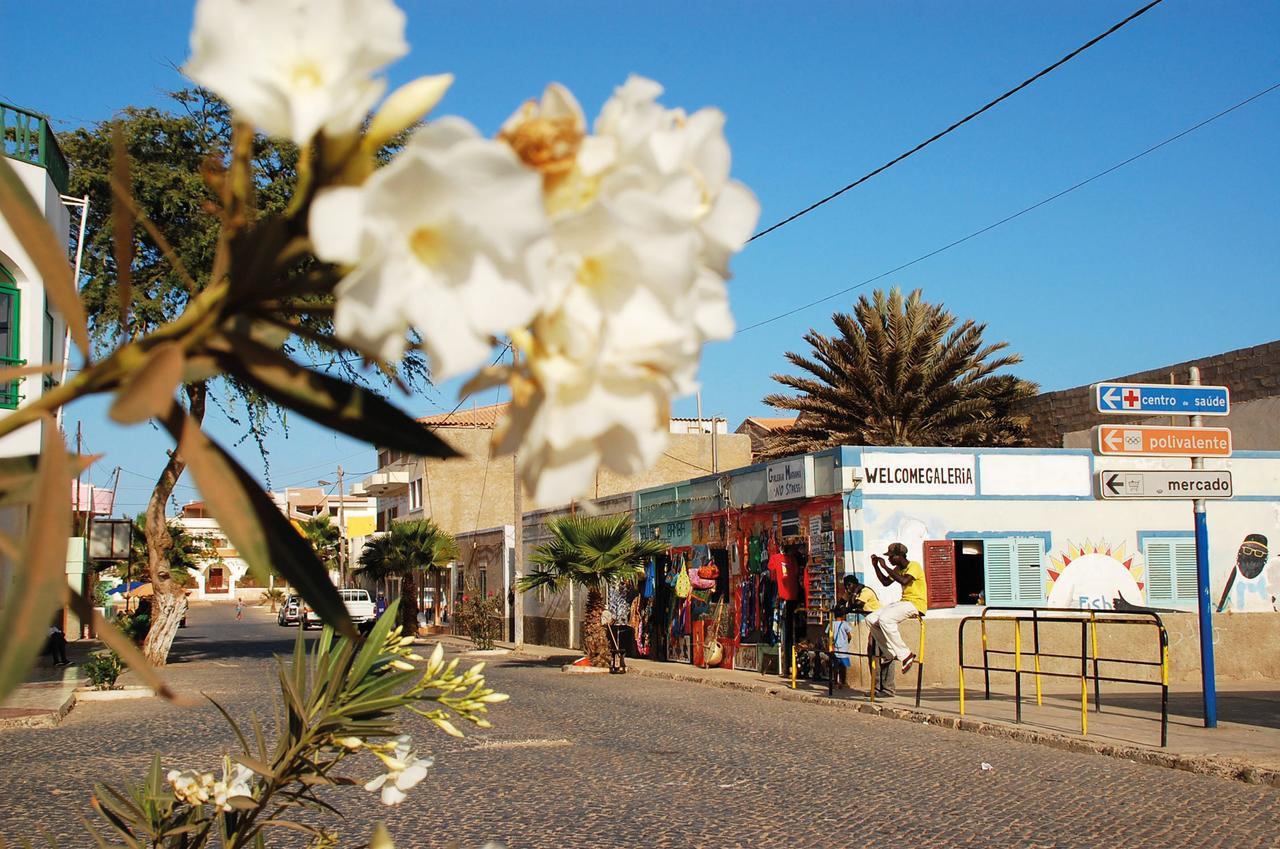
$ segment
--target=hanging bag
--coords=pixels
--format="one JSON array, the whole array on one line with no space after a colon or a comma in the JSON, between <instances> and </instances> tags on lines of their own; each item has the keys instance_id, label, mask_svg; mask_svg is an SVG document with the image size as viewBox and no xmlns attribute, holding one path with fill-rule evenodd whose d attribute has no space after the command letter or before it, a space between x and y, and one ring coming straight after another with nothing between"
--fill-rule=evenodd
<instances>
[{"instance_id":1,"label":"hanging bag","mask_svg":"<svg viewBox=\"0 0 1280 849\"><path fill-rule=\"evenodd\" d=\"M683 599L688 598L692 591L692 583L689 574L687 565L681 567L681 571L676 580L675 589L675 593L678 598Z\"/></svg>"}]
</instances>

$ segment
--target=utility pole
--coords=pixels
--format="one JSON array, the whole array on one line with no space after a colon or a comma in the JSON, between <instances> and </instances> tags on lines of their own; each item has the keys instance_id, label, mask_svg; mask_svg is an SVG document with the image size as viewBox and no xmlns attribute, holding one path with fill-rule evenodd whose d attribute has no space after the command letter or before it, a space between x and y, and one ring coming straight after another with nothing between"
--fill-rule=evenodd
<instances>
[{"instance_id":1,"label":"utility pole","mask_svg":"<svg viewBox=\"0 0 1280 849\"><path fill-rule=\"evenodd\" d=\"M343 468L340 463L336 469L339 499L338 512L338 520L340 534L338 551L341 587L347 587L347 559L346 554L347 534L345 520L345 501L344 474Z\"/></svg>"},{"instance_id":2,"label":"utility pole","mask_svg":"<svg viewBox=\"0 0 1280 849\"><path fill-rule=\"evenodd\" d=\"M82 509L81 486L82 471L77 471L75 494L75 511L79 513ZM76 439L76 451L77 461L82 452L82 423L77 420ZM77 531L81 536L88 531L81 525L77 527Z\"/></svg>"},{"instance_id":3,"label":"utility pole","mask_svg":"<svg viewBox=\"0 0 1280 849\"><path fill-rule=\"evenodd\" d=\"M513 547L512 562L513 612L514 620L511 638L517 647L524 644L524 606L523 595L515 586L523 576L522 566L523 558L523 523L522 484L518 472L518 453L512 453L513 504ZM518 364L518 354L513 344L510 348L512 359L513 371Z\"/></svg>"}]
</instances>

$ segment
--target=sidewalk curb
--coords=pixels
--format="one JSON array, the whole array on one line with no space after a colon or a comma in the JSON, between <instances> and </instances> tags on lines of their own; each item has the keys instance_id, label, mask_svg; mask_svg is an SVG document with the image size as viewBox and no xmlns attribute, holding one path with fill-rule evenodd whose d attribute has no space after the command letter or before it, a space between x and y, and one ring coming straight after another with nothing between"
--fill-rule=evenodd
<instances>
[{"instance_id":1,"label":"sidewalk curb","mask_svg":"<svg viewBox=\"0 0 1280 849\"><path fill-rule=\"evenodd\" d=\"M1280 788L1280 771L1256 766L1234 758L1208 755L1183 755L1132 745L1097 742L1056 732L1036 730L993 721L941 714L914 708L902 708L881 704L840 700L809 692L792 691L784 684L753 683L708 678L686 673L628 665L627 673L653 678L711 686L772 696L783 700L813 703L854 711L858 713L929 725L1084 754L1095 754L1142 764L1180 770L1253 784ZM514 648L510 657L547 661L551 657Z\"/></svg>"},{"instance_id":2,"label":"sidewalk curb","mask_svg":"<svg viewBox=\"0 0 1280 849\"><path fill-rule=\"evenodd\" d=\"M77 703L77 698L74 693L70 693L61 705L55 710L7 708L0 708L0 730L35 728L56 728Z\"/></svg>"}]
</instances>

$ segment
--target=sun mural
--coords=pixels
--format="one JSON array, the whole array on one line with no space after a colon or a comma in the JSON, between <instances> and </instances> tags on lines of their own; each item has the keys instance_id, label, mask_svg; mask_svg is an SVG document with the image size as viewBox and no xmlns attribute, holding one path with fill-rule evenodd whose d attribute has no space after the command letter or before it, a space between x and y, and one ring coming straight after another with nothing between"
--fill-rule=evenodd
<instances>
[{"instance_id":1,"label":"sun mural","mask_svg":"<svg viewBox=\"0 0 1280 849\"><path fill-rule=\"evenodd\" d=\"M1114 547L1104 541L1095 543L1087 541L1082 545L1069 543L1061 554L1051 555L1048 573L1050 579L1047 602L1049 606L1091 609L1112 609L1117 597L1135 605L1144 605L1142 564L1135 564L1133 555L1126 555L1124 543Z\"/></svg>"}]
</instances>

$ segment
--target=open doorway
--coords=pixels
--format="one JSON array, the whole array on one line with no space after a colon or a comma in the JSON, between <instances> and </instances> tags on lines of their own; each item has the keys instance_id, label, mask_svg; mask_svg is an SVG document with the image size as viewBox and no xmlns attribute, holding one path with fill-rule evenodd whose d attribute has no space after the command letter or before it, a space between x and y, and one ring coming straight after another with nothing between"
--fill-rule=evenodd
<instances>
[{"instance_id":1,"label":"open doorway","mask_svg":"<svg viewBox=\"0 0 1280 849\"><path fill-rule=\"evenodd\" d=\"M985 575L983 542L979 540L956 540L955 547L956 599L959 605L974 605L985 604Z\"/></svg>"}]
</instances>

